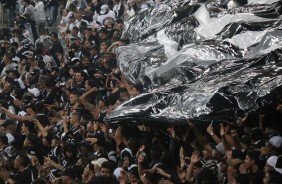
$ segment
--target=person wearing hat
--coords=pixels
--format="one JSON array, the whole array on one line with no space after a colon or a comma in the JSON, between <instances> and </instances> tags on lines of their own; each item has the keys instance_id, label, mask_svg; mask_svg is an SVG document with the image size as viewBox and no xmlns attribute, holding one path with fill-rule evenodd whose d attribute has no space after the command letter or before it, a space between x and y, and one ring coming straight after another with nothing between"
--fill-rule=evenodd
<instances>
[{"instance_id":1,"label":"person wearing hat","mask_svg":"<svg viewBox=\"0 0 282 184\"><path fill-rule=\"evenodd\" d=\"M270 156L271 155L279 155L281 153L282 143L282 137L280 136L274 136L269 139L269 140L266 144L266 145L261 148L260 157L262 159L264 159Z\"/></svg>"},{"instance_id":2,"label":"person wearing hat","mask_svg":"<svg viewBox=\"0 0 282 184\"><path fill-rule=\"evenodd\" d=\"M56 62L59 67L59 61L57 55L57 53L59 53L63 55L64 55L64 50L58 38L58 34L56 32L52 32L50 35L50 40L52 43L52 45L49 50L50 55L51 55Z\"/></svg>"},{"instance_id":3,"label":"person wearing hat","mask_svg":"<svg viewBox=\"0 0 282 184\"><path fill-rule=\"evenodd\" d=\"M105 18L108 17L110 17L114 19L112 20L116 20L116 17L115 12L109 9L108 5L102 5L101 7L100 14L97 18L97 19L96 23L100 26L102 26Z\"/></svg>"},{"instance_id":4,"label":"person wearing hat","mask_svg":"<svg viewBox=\"0 0 282 184\"><path fill-rule=\"evenodd\" d=\"M96 160L91 161L91 163L94 167L94 172L96 177L101 175L101 168L103 163L109 161L107 159L103 158L99 158Z\"/></svg>"}]
</instances>

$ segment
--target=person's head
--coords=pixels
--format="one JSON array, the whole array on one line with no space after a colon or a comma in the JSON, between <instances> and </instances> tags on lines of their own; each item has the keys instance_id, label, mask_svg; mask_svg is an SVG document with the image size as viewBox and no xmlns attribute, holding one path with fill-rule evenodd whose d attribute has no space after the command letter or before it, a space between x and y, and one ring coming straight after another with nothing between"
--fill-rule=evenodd
<instances>
[{"instance_id":1,"label":"person's head","mask_svg":"<svg viewBox=\"0 0 282 184\"><path fill-rule=\"evenodd\" d=\"M76 71L75 78L76 82L80 82L84 81L85 77L85 73L82 71L78 71L77 73Z\"/></svg>"},{"instance_id":2,"label":"person's head","mask_svg":"<svg viewBox=\"0 0 282 184\"><path fill-rule=\"evenodd\" d=\"M14 162L14 168L19 171L21 171L26 168L29 164L30 163L29 158L28 156L24 154L21 154L17 156Z\"/></svg>"},{"instance_id":3,"label":"person's head","mask_svg":"<svg viewBox=\"0 0 282 184\"><path fill-rule=\"evenodd\" d=\"M12 63L12 58L13 58L12 54L7 52L7 54L6 52L3 58L3 61L5 65Z\"/></svg>"},{"instance_id":4,"label":"person's head","mask_svg":"<svg viewBox=\"0 0 282 184\"><path fill-rule=\"evenodd\" d=\"M82 59L82 64L85 68L86 67L90 66L90 58L86 56L85 55Z\"/></svg>"},{"instance_id":5,"label":"person's head","mask_svg":"<svg viewBox=\"0 0 282 184\"><path fill-rule=\"evenodd\" d=\"M79 123L80 119L81 118L80 113L79 113L75 111L71 113L70 120L70 124L73 125Z\"/></svg>"},{"instance_id":6,"label":"person's head","mask_svg":"<svg viewBox=\"0 0 282 184\"><path fill-rule=\"evenodd\" d=\"M108 32L105 28L102 28L99 32L99 37L101 40L105 40L107 38Z\"/></svg>"},{"instance_id":7,"label":"person's head","mask_svg":"<svg viewBox=\"0 0 282 184\"><path fill-rule=\"evenodd\" d=\"M101 176L104 177L108 178L112 176L113 176L114 168L114 166L112 162L108 161L104 162L103 162L101 166Z\"/></svg>"},{"instance_id":8,"label":"person's head","mask_svg":"<svg viewBox=\"0 0 282 184\"><path fill-rule=\"evenodd\" d=\"M259 160L260 152L258 151L252 150L248 152L246 156L245 161L244 160L247 169L252 169L252 167L257 166L258 168L260 164Z\"/></svg>"},{"instance_id":9,"label":"person's head","mask_svg":"<svg viewBox=\"0 0 282 184\"><path fill-rule=\"evenodd\" d=\"M71 29L71 34L73 37L77 37L79 32L79 28L77 27L73 27L72 31Z\"/></svg>"},{"instance_id":10,"label":"person's head","mask_svg":"<svg viewBox=\"0 0 282 184\"><path fill-rule=\"evenodd\" d=\"M77 149L75 145L76 144L70 143L65 143L63 148L65 157L68 159L71 159L76 157Z\"/></svg>"},{"instance_id":11,"label":"person's head","mask_svg":"<svg viewBox=\"0 0 282 184\"><path fill-rule=\"evenodd\" d=\"M69 99L70 104L72 107L75 103L79 102L79 95L80 97L79 92L75 91L71 93Z\"/></svg>"},{"instance_id":12,"label":"person's head","mask_svg":"<svg viewBox=\"0 0 282 184\"><path fill-rule=\"evenodd\" d=\"M84 169L82 176L83 181L86 181L84 180L88 179L89 176L95 173L94 170L94 165L90 162L89 162Z\"/></svg>"},{"instance_id":13,"label":"person's head","mask_svg":"<svg viewBox=\"0 0 282 184\"><path fill-rule=\"evenodd\" d=\"M68 15L69 11L68 9L64 9L62 13L63 16L66 17Z\"/></svg>"},{"instance_id":14,"label":"person's head","mask_svg":"<svg viewBox=\"0 0 282 184\"><path fill-rule=\"evenodd\" d=\"M95 81L92 79L88 80L85 82L85 90L88 91L95 86Z\"/></svg>"},{"instance_id":15,"label":"person's head","mask_svg":"<svg viewBox=\"0 0 282 184\"><path fill-rule=\"evenodd\" d=\"M69 184L73 183L76 178L76 170L73 168L69 168L71 167L67 168L63 171L62 175L62 179L64 184Z\"/></svg>"},{"instance_id":16,"label":"person's head","mask_svg":"<svg viewBox=\"0 0 282 184\"><path fill-rule=\"evenodd\" d=\"M38 140L37 135L33 133L29 133L26 137L24 143L24 147L36 147L37 146L37 142Z\"/></svg>"},{"instance_id":17,"label":"person's head","mask_svg":"<svg viewBox=\"0 0 282 184\"><path fill-rule=\"evenodd\" d=\"M50 41L53 42L57 41L58 39L58 34L56 32L52 32L50 35Z\"/></svg>"},{"instance_id":18,"label":"person's head","mask_svg":"<svg viewBox=\"0 0 282 184\"><path fill-rule=\"evenodd\" d=\"M108 160L104 158L98 158L97 160L91 161L91 165L89 165L89 167L91 170L93 166L93 169L94 173L101 174L101 171L102 165L104 162L108 162Z\"/></svg>"},{"instance_id":19,"label":"person's head","mask_svg":"<svg viewBox=\"0 0 282 184\"><path fill-rule=\"evenodd\" d=\"M13 83L11 82L6 82L3 89L3 92L7 94L11 92L14 87Z\"/></svg>"},{"instance_id":20,"label":"person's head","mask_svg":"<svg viewBox=\"0 0 282 184\"><path fill-rule=\"evenodd\" d=\"M121 101L126 101L130 99L130 95L127 90L128 89L121 88L120 91L120 97Z\"/></svg>"},{"instance_id":21,"label":"person's head","mask_svg":"<svg viewBox=\"0 0 282 184\"><path fill-rule=\"evenodd\" d=\"M76 12L76 16L75 14L77 20L81 20L82 18L82 11L80 11Z\"/></svg>"},{"instance_id":22,"label":"person's head","mask_svg":"<svg viewBox=\"0 0 282 184\"><path fill-rule=\"evenodd\" d=\"M24 121L21 128L21 133L24 135L28 135L30 133L35 133L36 131L35 130L34 123L30 121Z\"/></svg>"},{"instance_id":23,"label":"person's head","mask_svg":"<svg viewBox=\"0 0 282 184\"><path fill-rule=\"evenodd\" d=\"M269 149L269 154L272 155L278 155L280 150L281 150L282 144L282 137L280 136L273 136L273 138L272 136L266 144L265 147L268 151Z\"/></svg>"}]
</instances>

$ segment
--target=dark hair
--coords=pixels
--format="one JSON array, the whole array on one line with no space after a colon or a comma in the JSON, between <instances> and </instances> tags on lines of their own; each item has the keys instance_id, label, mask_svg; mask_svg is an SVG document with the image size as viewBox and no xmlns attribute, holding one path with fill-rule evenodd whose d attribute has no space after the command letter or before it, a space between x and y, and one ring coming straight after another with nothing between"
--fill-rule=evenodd
<instances>
[{"instance_id":1,"label":"dark hair","mask_svg":"<svg viewBox=\"0 0 282 184\"><path fill-rule=\"evenodd\" d=\"M36 130L33 122L29 121L23 121L23 125L28 128L29 131L33 133L36 133Z\"/></svg>"},{"instance_id":2,"label":"dark hair","mask_svg":"<svg viewBox=\"0 0 282 184\"><path fill-rule=\"evenodd\" d=\"M101 168L105 168L110 170L112 174L113 172L115 168L115 167L112 162L108 161L104 162L103 162L101 166Z\"/></svg>"},{"instance_id":3,"label":"dark hair","mask_svg":"<svg viewBox=\"0 0 282 184\"><path fill-rule=\"evenodd\" d=\"M24 167L24 168L28 166L30 162L29 157L28 156L24 154L22 154L18 155L18 156L20 160L19 163L20 161L20 165Z\"/></svg>"},{"instance_id":4,"label":"dark hair","mask_svg":"<svg viewBox=\"0 0 282 184\"><path fill-rule=\"evenodd\" d=\"M260 161L259 157L260 155L260 151L252 150L250 151L248 151L246 155L250 158L250 159L255 161L255 164L260 165Z\"/></svg>"}]
</instances>

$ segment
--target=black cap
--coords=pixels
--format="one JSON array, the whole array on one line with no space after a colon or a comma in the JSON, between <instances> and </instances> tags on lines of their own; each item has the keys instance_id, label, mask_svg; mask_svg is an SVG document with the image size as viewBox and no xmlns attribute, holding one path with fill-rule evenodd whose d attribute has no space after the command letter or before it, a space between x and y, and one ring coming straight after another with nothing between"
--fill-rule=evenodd
<instances>
[{"instance_id":1,"label":"black cap","mask_svg":"<svg viewBox=\"0 0 282 184\"><path fill-rule=\"evenodd\" d=\"M99 33L103 33L108 34L108 33L107 29L103 28L101 28L99 32Z\"/></svg>"},{"instance_id":2,"label":"black cap","mask_svg":"<svg viewBox=\"0 0 282 184\"><path fill-rule=\"evenodd\" d=\"M4 144L8 144L8 139L6 135L2 135L1 137L0 135L0 142L1 140Z\"/></svg>"},{"instance_id":3,"label":"black cap","mask_svg":"<svg viewBox=\"0 0 282 184\"><path fill-rule=\"evenodd\" d=\"M52 36L56 38L58 38L58 34L56 32L52 32L51 34L50 32L50 36Z\"/></svg>"}]
</instances>

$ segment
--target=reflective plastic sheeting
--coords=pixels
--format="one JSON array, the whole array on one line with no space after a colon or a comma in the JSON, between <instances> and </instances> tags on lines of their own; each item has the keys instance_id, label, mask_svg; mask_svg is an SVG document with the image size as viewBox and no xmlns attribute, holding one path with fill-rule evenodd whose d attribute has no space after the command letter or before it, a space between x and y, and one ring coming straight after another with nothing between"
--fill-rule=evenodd
<instances>
[{"instance_id":1,"label":"reflective plastic sheeting","mask_svg":"<svg viewBox=\"0 0 282 184\"><path fill-rule=\"evenodd\" d=\"M133 85L141 81L144 85L145 93L135 97L117 107L105 120L109 123L124 123L138 124L146 122L158 124L178 124L185 123L187 119L191 119L203 121L235 119L243 114L263 108L274 102L272 96L282 88L282 69L281 65L282 55L281 1L277 1L262 3L262 0L255 4L249 1L248 5L238 6L240 2L231 9L217 1L169 1L145 11L130 19L124 33L131 39L132 44L121 47L117 50L118 63L126 79Z\"/></svg>"}]
</instances>

